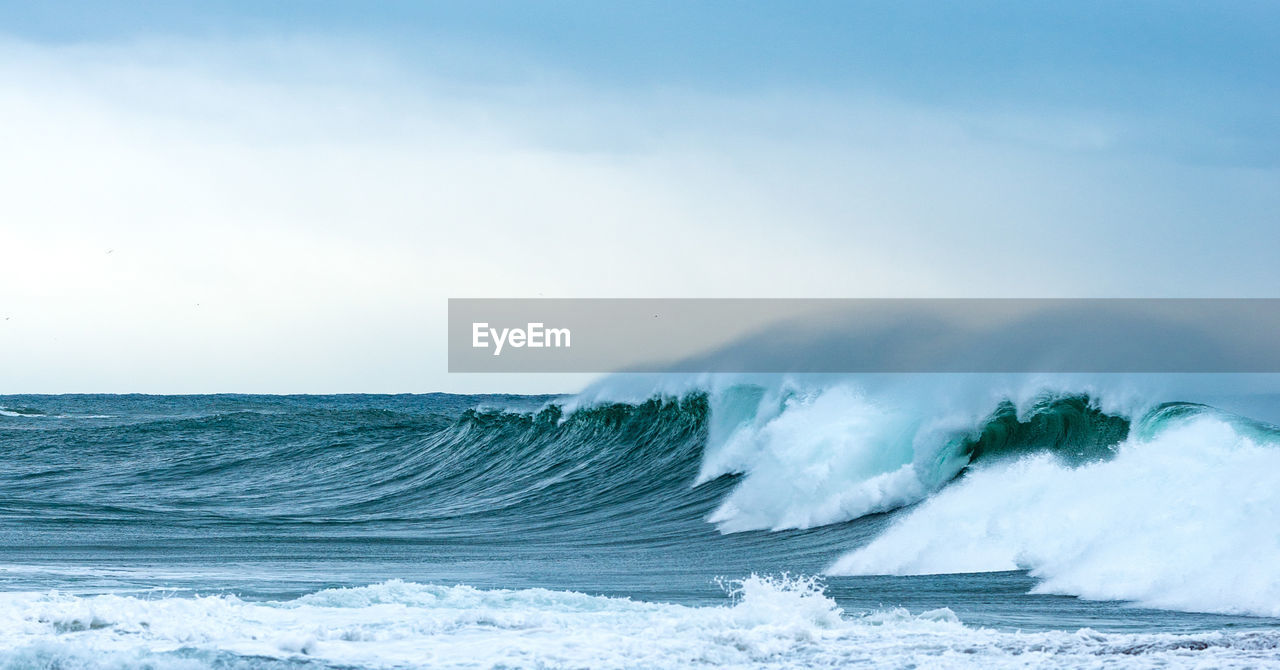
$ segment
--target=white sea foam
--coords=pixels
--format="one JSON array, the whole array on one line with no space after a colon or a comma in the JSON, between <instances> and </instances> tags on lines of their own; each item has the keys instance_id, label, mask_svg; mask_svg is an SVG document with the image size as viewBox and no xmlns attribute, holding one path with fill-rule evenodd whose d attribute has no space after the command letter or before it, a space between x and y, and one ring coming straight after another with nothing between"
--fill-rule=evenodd
<instances>
[{"instance_id":1,"label":"white sea foam","mask_svg":"<svg viewBox=\"0 0 1280 670\"><path fill-rule=\"evenodd\" d=\"M838 560L829 571L838 575L948 573L1027 569L1043 580L1036 590L1095 599L1129 600L1164 609L1280 616L1280 532L1280 450L1261 432L1220 417L1204 416L1172 425L1153 436L1135 436L1122 445L1113 460L1071 468L1045 455L979 469L929 499L874 541Z\"/></svg>"},{"instance_id":2,"label":"white sea foam","mask_svg":"<svg viewBox=\"0 0 1280 670\"><path fill-rule=\"evenodd\" d=\"M0 593L0 667L269 667L274 663L316 662L355 667L667 668L674 667L776 668L865 666L872 667L1166 667L1172 662L1217 667L1253 667L1274 656L1280 637L1274 633L1134 634L1103 634L1088 630L1025 634L966 627L946 608L914 615L899 609L860 615L847 615L810 579L751 577L734 586L734 605L698 608L545 590L480 590L465 586L444 587L393 581L362 588L327 590L286 602L246 602L231 596L151 599L113 595L81 597L51 593Z\"/></svg>"},{"instance_id":3,"label":"white sea foam","mask_svg":"<svg viewBox=\"0 0 1280 670\"><path fill-rule=\"evenodd\" d=\"M1151 392L1137 393L1133 378L1066 376L920 375L907 377L883 375L846 378L781 379L765 386L732 386L721 380L711 391L712 413L708 444L697 484L728 474L746 475L710 519L724 532L805 528L846 521L918 502L947 484L968 462L950 451L960 438L974 433L1002 401L1012 402L1021 416L1045 396L1086 395L1103 411L1117 416L1142 416L1157 396Z\"/></svg>"},{"instance_id":4,"label":"white sea foam","mask_svg":"<svg viewBox=\"0 0 1280 670\"><path fill-rule=\"evenodd\" d=\"M727 532L757 529L801 528L838 522L916 502L930 491L913 464L912 434L917 430L910 416L872 400L851 386L836 386L820 390L791 393L781 400L781 410L763 418L758 416L711 446L704 460L699 482L730 472L744 472L748 474L709 519Z\"/></svg>"}]
</instances>

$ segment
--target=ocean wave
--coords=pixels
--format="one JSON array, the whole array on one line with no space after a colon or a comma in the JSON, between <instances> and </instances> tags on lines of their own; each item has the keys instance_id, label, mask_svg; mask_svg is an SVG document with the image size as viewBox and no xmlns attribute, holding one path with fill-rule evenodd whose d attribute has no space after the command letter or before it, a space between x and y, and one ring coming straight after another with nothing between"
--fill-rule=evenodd
<instances>
[{"instance_id":1,"label":"ocean wave","mask_svg":"<svg viewBox=\"0 0 1280 670\"><path fill-rule=\"evenodd\" d=\"M19 418L42 418L65 419L102 419L113 418L113 415L95 414L84 414L80 415L59 413L51 414L41 409L30 407L6 407L0 406L0 417Z\"/></svg>"},{"instance_id":2,"label":"ocean wave","mask_svg":"<svg viewBox=\"0 0 1280 670\"><path fill-rule=\"evenodd\" d=\"M1280 495L1280 429L1192 402L1163 402L1157 395L1075 380L1035 380L1016 387L971 377L958 382L915 379L886 388L849 382L720 388L711 399L709 435L698 483L733 473L741 478L707 519L726 533L832 525L914 506L895 516L881 535L836 561L827 571L834 575L896 575L1028 570L1041 581L1035 592L1134 602L1153 608L1280 617L1280 581L1263 556L1280 556L1280 539L1274 534Z\"/></svg>"},{"instance_id":3,"label":"ocean wave","mask_svg":"<svg viewBox=\"0 0 1280 670\"><path fill-rule=\"evenodd\" d=\"M59 449L49 449L46 436L12 435L0 444L11 464L0 475L8 507L62 523L165 525L197 523L247 529L305 524L313 528L402 523L453 533L520 534L552 541L591 525L612 524L620 541L679 535L700 520L687 514L688 507L704 508L724 491L724 485L689 488L701 454L707 408L704 396L682 399L655 399L634 405L599 405L567 413L553 405L538 411L467 410L453 416L369 409L308 409L292 412L235 410L192 417L154 418L114 425L70 429L59 434Z\"/></svg>"},{"instance_id":4,"label":"ocean wave","mask_svg":"<svg viewBox=\"0 0 1280 670\"><path fill-rule=\"evenodd\" d=\"M1088 386L1057 385L1016 388L958 386L955 379L931 380L877 389L849 382L813 385L782 384L774 388L731 387L712 396L709 438L698 481L705 482L727 474L741 474L742 480L709 519L723 531L802 529L844 522L914 504L938 490L974 464L1045 450L1070 463L1109 458L1130 429L1130 416L1145 410L1131 399L1117 405L1113 396Z\"/></svg>"},{"instance_id":5,"label":"ocean wave","mask_svg":"<svg viewBox=\"0 0 1280 670\"><path fill-rule=\"evenodd\" d=\"M121 422L76 422L49 432L0 425L0 521L51 547L112 542L166 556L170 546L265 547L305 556L314 543L369 544L371 552L435 546L463 547L469 556L537 555L536 560L566 560L586 551L607 552L610 571L623 572L631 558L654 574L700 574L709 560L731 574L792 566L841 574L917 574L1026 569L1041 580L1039 591L1142 603L1157 608L1279 616L1280 583L1259 556L1280 555L1273 510L1280 509L1280 430L1126 380L1008 379L964 375L805 380L671 380L621 399L597 388L576 399L548 399L513 410L414 411L408 402L374 408L360 400L135 400L140 409ZM122 402L93 400L86 407L118 407ZM59 409L82 407L61 399Z\"/></svg>"},{"instance_id":6,"label":"ocean wave","mask_svg":"<svg viewBox=\"0 0 1280 670\"><path fill-rule=\"evenodd\" d=\"M1104 600L1128 600L1156 608L1280 617L1280 584L1270 557L1280 556L1280 537L1275 532L1280 515L1280 452L1272 429L1200 411L1174 422L1148 422L1148 428L1119 445L1113 459L1074 467L1043 454L981 468L927 500L869 544L834 562L830 574L928 574L1026 569L1042 580L1036 591Z\"/></svg>"},{"instance_id":7,"label":"ocean wave","mask_svg":"<svg viewBox=\"0 0 1280 670\"><path fill-rule=\"evenodd\" d=\"M733 584L730 605L698 607L644 602L541 589L492 590L391 581L360 588L330 589L287 601L245 601L230 595L152 599L117 595L77 596L55 593L0 593L0 666L11 668L84 667L88 668L363 667L659 668L680 667L776 668L865 666L870 667L1166 667L1172 663L1246 668L1274 658L1280 639L1274 631L1189 634L1105 634L1086 629L1073 632L1017 633L965 626L947 608L914 614L898 609L847 614L823 593L820 583L809 578L753 576Z\"/></svg>"},{"instance_id":8,"label":"ocean wave","mask_svg":"<svg viewBox=\"0 0 1280 670\"><path fill-rule=\"evenodd\" d=\"M45 416L46 413L39 409L28 407L6 407L0 406L0 416L13 417L32 417Z\"/></svg>"}]
</instances>

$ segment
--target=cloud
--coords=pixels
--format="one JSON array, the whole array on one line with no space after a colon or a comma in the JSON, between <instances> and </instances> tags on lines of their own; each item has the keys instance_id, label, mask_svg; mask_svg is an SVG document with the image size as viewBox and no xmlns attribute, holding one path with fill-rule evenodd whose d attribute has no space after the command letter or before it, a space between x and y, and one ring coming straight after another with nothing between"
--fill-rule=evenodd
<instances>
[{"instance_id":1,"label":"cloud","mask_svg":"<svg viewBox=\"0 0 1280 670\"><path fill-rule=\"evenodd\" d=\"M446 376L443 317L447 297L840 297L881 296L1262 295L1276 281L1277 238L1266 233L1278 199L1273 170L1190 164L1125 148L1125 123L1095 116L1018 114L917 106L864 91L800 92L777 87L748 94L653 86L602 88L534 63L513 65L509 55L491 55L504 77L463 79L431 59L458 58L447 43L421 62L364 45L316 37L282 41L162 41L60 46L0 41L0 285L1 391L293 391L568 390L577 379Z\"/></svg>"}]
</instances>

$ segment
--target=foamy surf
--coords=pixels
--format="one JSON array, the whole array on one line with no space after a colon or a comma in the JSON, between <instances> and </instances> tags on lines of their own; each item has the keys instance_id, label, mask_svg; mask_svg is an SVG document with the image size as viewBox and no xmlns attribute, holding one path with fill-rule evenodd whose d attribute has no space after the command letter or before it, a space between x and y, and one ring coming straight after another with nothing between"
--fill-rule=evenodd
<instances>
[{"instance_id":1,"label":"foamy surf","mask_svg":"<svg viewBox=\"0 0 1280 670\"><path fill-rule=\"evenodd\" d=\"M9 593L0 595L0 664L7 668L83 667L87 668L338 667L672 668L676 667L784 668L861 666L882 668L1103 667L1164 667L1172 663L1194 663L1209 667L1255 667L1274 658L1280 639L1275 632L1140 635L1100 633L1086 629L1070 632L1020 633L964 626L948 609L914 613L898 609L847 614L810 578L752 576L731 585L732 602L723 606L692 607L540 589L492 590L391 581L365 587L324 590L292 600L253 602L230 596L152 598L123 595L78 596L58 593Z\"/></svg>"},{"instance_id":2,"label":"foamy surf","mask_svg":"<svg viewBox=\"0 0 1280 670\"><path fill-rule=\"evenodd\" d=\"M1043 580L1036 592L1067 594L1101 600L1129 600L1154 608L1280 617L1280 584L1273 559L1280 556L1280 515L1280 450L1268 441L1275 437L1218 416L1202 415L1159 428L1155 434L1134 436L1118 447L1114 459L1071 468L1046 453L980 468L928 500L871 543L837 560L828 572L839 575L956 573L1026 569Z\"/></svg>"}]
</instances>

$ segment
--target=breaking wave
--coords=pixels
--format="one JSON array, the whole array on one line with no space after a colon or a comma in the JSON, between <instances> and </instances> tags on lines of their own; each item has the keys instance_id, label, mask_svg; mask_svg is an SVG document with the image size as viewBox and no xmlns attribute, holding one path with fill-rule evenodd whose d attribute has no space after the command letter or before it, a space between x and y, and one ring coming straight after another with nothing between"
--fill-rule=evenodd
<instances>
[{"instance_id":1,"label":"breaking wave","mask_svg":"<svg viewBox=\"0 0 1280 670\"><path fill-rule=\"evenodd\" d=\"M457 399L457 411L421 413L337 399L259 406L232 399L228 410L174 414L153 399L109 402L76 407L34 397L10 403L0 419L5 467L0 470L0 523L55 547L81 541L159 547L166 557L179 546L235 551L267 537L302 553L321 539L347 545L380 542L388 553L408 541L551 552L606 550L621 575L629 551L682 557L674 571L716 555L731 569L800 556L832 575L911 574L1029 570L1043 592L1140 603L1161 608L1280 617L1280 576L1271 568L1280 551L1280 429L1148 387L1072 379L1006 381L964 375L807 380L670 380L641 389L595 388L575 398L546 397L517 408L474 409L474 399ZM37 416L114 416L91 421L30 420Z\"/></svg>"}]
</instances>

